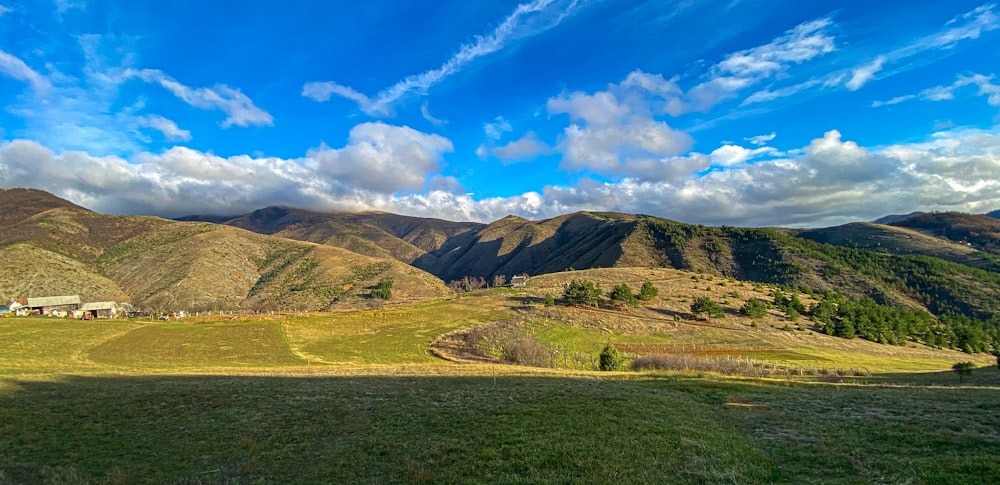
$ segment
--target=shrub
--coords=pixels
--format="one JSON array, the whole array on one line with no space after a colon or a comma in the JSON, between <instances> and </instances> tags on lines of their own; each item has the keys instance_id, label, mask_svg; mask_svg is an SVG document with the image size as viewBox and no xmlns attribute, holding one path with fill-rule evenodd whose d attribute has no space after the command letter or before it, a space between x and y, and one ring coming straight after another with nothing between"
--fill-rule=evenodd
<instances>
[{"instance_id":1,"label":"shrub","mask_svg":"<svg viewBox=\"0 0 1000 485\"><path fill-rule=\"evenodd\" d=\"M971 362L961 362L957 363L952 366L952 370L958 374L960 378L960 383L964 381L964 377L972 374L973 369L977 367L975 363L970 361Z\"/></svg>"},{"instance_id":2,"label":"shrub","mask_svg":"<svg viewBox=\"0 0 1000 485\"><path fill-rule=\"evenodd\" d=\"M638 300L646 301L650 300L658 295L658 289L650 282L648 281L643 283L638 296Z\"/></svg>"},{"instance_id":3,"label":"shrub","mask_svg":"<svg viewBox=\"0 0 1000 485\"><path fill-rule=\"evenodd\" d=\"M720 305L712 300L708 297L703 296L701 297L697 297L690 306L691 312L698 316L703 314L710 318L715 318L722 317L725 315L724 311Z\"/></svg>"},{"instance_id":4,"label":"shrub","mask_svg":"<svg viewBox=\"0 0 1000 485\"><path fill-rule=\"evenodd\" d=\"M555 305L555 301L553 296L551 295L546 295L544 302L544 306L551 307Z\"/></svg>"},{"instance_id":5,"label":"shrub","mask_svg":"<svg viewBox=\"0 0 1000 485\"><path fill-rule=\"evenodd\" d=\"M388 278L388 277L380 280L375 288L371 292L371 298L374 298L386 300L391 299L391 290L394 282L393 278Z\"/></svg>"},{"instance_id":6,"label":"shrub","mask_svg":"<svg viewBox=\"0 0 1000 485\"><path fill-rule=\"evenodd\" d=\"M599 369L602 371L619 371L623 369L624 359L614 346L609 343L602 351L599 358Z\"/></svg>"},{"instance_id":7,"label":"shrub","mask_svg":"<svg viewBox=\"0 0 1000 485\"><path fill-rule=\"evenodd\" d=\"M751 298L741 307L740 312L743 315L755 319L763 318L766 315L768 306L766 302L757 298Z\"/></svg>"},{"instance_id":8,"label":"shrub","mask_svg":"<svg viewBox=\"0 0 1000 485\"><path fill-rule=\"evenodd\" d=\"M615 286L609 296L612 303L617 306L637 306L637 301L632 292L632 289L627 284L623 283Z\"/></svg>"},{"instance_id":9,"label":"shrub","mask_svg":"<svg viewBox=\"0 0 1000 485\"><path fill-rule=\"evenodd\" d=\"M581 280L573 280L565 287L563 296L570 304L579 304L591 306L597 306L601 297L601 289L591 281Z\"/></svg>"}]
</instances>

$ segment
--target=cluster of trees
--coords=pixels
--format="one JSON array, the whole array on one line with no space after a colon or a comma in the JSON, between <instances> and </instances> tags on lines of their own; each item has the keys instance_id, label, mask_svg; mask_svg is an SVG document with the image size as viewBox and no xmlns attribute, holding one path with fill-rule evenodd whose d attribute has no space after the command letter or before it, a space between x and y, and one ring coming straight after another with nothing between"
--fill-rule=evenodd
<instances>
[{"instance_id":1,"label":"cluster of trees","mask_svg":"<svg viewBox=\"0 0 1000 485\"><path fill-rule=\"evenodd\" d=\"M380 280L374 289L372 289L370 294L371 298L376 299L389 300L392 296L391 292L394 281L392 277L387 277Z\"/></svg>"},{"instance_id":2,"label":"cluster of trees","mask_svg":"<svg viewBox=\"0 0 1000 485\"><path fill-rule=\"evenodd\" d=\"M859 338L892 345L901 345L909 341L922 342L932 346L954 348L970 353L986 352L1000 347L1000 330L966 316L946 315L936 318L924 310L883 305L870 298L853 299L834 293L828 293L818 302L810 306L808 313L817 328L827 334L845 338Z\"/></svg>"},{"instance_id":3,"label":"cluster of trees","mask_svg":"<svg viewBox=\"0 0 1000 485\"><path fill-rule=\"evenodd\" d=\"M599 306L604 293L599 286L588 280L574 279L564 287L563 297L568 303L589 306ZM634 307L638 305L638 301L645 301L650 300L658 295L658 290L652 283L647 281L642 286L638 295L634 294L632 289L629 285L622 283L614 286L608 296L611 305L617 307Z\"/></svg>"}]
</instances>

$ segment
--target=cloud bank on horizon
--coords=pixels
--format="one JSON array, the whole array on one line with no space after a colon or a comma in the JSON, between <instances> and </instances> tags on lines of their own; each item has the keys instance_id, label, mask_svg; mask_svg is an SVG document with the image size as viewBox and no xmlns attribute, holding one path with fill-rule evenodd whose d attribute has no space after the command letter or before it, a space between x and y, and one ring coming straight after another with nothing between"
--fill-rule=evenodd
<instances>
[{"instance_id":1,"label":"cloud bank on horizon","mask_svg":"<svg viewBox=\"0 0 1000 485\"><path fill-rule=\"evenodd\" d=\"M322 210L376 210L456 220L493 221L509 214L538 219L580 210L635 212L704 224L818 226L921 210L984 212L1000 208L1000 50L1000 8L991 3L879 2L875 5L776 1L765 6L736 2L537 0L518 3L418 2L302 8L277 3L224 9L210 5L89 0L67 10L48 0L0 0L0 185L43 189L100 212L177 216L196 214L238 214L275 204Z\"/></svg>"}]
</instances>

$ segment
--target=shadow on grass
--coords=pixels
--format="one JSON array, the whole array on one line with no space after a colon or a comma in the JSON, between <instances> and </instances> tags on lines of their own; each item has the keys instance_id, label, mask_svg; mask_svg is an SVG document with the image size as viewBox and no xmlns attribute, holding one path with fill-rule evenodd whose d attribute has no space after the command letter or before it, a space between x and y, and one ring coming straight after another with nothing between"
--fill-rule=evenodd
<instances>
[{"instance_id":1,"label":"shadow on grass","mask_svg":"<svg viewBox=\"0 0 1000 485\"><path fill-rule=\"evenodd\" d=\"M247 483L497 482L669 483L734 481L765 484L774 478L776 471L764 453L734 424L718 418L719 408L692 399L689 393L669 390L662 381L642 383L611 379L504 377L317 377L173 376L165 377L69 377L54 381L0 380L0 476L14 483L64 482Z\"/></svg>"},{"instance_id":2,"label":"shadow on grass","mask_svg":"<svg viewBox=\"0 0 1000 485\"><path fill-rule=\"evenodd\" d=\"M955 386L1000 387L1000 368L994 365L973 368L970 374L962 376L951 370L915 373L894 373L874 374L863 379L870 384L882 384L924 386Z\"/></svg>"},{"instance_id":3,"label":"shadow on grass","mask_svg":"<svg viewBox=\"0 0 1000 485\"><path fill-rule=\"evenodd\" d=\"M859 483L887 477L892 482L920 481L956 483L989 482L1000 479L999 417L994 411L1000 390L957 388L870 388L812 385L764 385L760 383L679 378L605 379L558 377L390 377L147 376L139 377L68 377L46 381L0 379L0 478L15 483L69 482L236 483L497 483L756 483L825 481ZM858 456L865 456L865 467L857 467Z\"/></svg>"}]
</instances>

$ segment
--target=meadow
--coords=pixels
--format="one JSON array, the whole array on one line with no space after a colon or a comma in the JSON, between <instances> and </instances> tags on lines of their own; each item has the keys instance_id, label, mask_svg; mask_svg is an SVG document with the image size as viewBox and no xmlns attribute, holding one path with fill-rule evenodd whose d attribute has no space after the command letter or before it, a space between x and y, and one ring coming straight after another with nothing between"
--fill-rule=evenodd
<instances>
[{"instance_id":1,"label":"meadow","mask_svg":"<svg viewBox=\"0 0 1000 485\"><path fill-rule=\"evenodd\" d=\"M1000 412L1000 374L991 357L911 346L895 347L783 328L782 322L766 320L754 328L733 315L714 323L673 319L685 296L668 295L644 308L620 314L542 305L532 298L544 295L545 289L524 292L486 291L399 307L316 315L274 315L210 321L77 321L43 318L0 318L0 483L965 483L996 483L1000 478ZM526 319L538 341L567 352L596 355L610 341L636 354L646 351L753 359L785 365L865 368L869 375L832 382L813 376L738 377L698 371L601 372L576 366L536 368L485 360L473 364L446 360L433 354L433 344L442 334L509 319ZM949 368L958 360L973 360L981 365L961 381Z\"/></svg>"}]
</instances>

